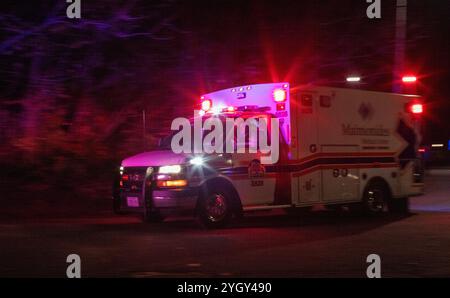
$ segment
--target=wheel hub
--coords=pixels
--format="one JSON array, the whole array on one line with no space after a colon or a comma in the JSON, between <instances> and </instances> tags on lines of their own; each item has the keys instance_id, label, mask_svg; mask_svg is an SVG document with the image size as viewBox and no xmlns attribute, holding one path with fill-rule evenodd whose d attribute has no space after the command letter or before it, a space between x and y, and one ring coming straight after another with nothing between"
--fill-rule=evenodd
<instances>
[{"instance_id":1,"label":"wheel hub","mask_svg":"<svg viewBox=\"0 0 450 298\"><path fill-rule=\"evenodd\" d=\"M368 191L368 193L367 204L369 209L374 212L380 212L384 210L385 203L384 198L383 192L381 190L377 189L372 189Z\"/></svg>"},{"instance_id":2,"label":"wheel hub","mask_svg":"<svg viewBox=\"0 0 450 298\"><path fill-rule=\"evenodd\" d=\"M222 220L226 215L227 210L227 206L225 197L220 194L214 194L207 200L206 205L206 211L209 219L214 222Z\"/></svg>"}]
</instances>

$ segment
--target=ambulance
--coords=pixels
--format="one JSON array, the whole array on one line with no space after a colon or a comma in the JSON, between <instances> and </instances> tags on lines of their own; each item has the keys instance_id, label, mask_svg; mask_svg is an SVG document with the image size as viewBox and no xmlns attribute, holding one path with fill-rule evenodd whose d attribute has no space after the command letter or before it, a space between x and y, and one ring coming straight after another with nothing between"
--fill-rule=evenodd
<instances>
[{"instance_id":1,"label":"ambulance","mask_svg":"<svg viewBox=\"0 0 450 298\"><path fill-rule=\"evenodd\" d=\"M318 205L333 209L347 207L371 216L389 212L408 212L408 198L423 194L423 170L418 148L421 141L420 124L424 106L421 96L308 85L291 88L288 82L239 86L202 95L198 103L201 108L198 117L215 117L219 119L240 118L246 119L261 118L278 122L278 140L272 137L271 142L278 142L279 155L275 163L269 164L260 162L263 155L260 151L204 154L175 153L171 147L172 132L162 139L158 150L137 154L122 161L113 192L114 212L119 213L140 213L146 222L157 222L172 214L186 214L194 216L206 227L217 228L226 226L233 218L242 216L247 211L283 209L289 212L300 213Z\"/></svg>"}]
</instances>

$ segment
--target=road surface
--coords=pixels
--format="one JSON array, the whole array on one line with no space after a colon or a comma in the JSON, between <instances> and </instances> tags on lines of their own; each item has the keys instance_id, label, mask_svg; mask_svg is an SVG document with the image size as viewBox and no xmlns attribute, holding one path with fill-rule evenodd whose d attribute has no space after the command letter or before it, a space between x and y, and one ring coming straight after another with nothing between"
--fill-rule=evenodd
<instances>
[{"instance_id":1,"label":"road surface","mask_svg":"<svg viewBox=\"0 0 450 298\"><path fill-rule=\"evenodd\" d=\"M187 219L173 219L161 224L142 224L137 218L104 214L88 217L17 222L1 222L0 227L0 277L66 277L66 256L75 253L81 257L81 277L365 277L367 255L375 253L381 257L381 271L383 277L450 277L450 170L440 170L427 174L427 195L412 199L412 213L407 216L390 216L368 219L321 211L302 219L275 213L252 215L228 229L211 231L199 229L194 221Z\"/></svg>"}]
</instances>

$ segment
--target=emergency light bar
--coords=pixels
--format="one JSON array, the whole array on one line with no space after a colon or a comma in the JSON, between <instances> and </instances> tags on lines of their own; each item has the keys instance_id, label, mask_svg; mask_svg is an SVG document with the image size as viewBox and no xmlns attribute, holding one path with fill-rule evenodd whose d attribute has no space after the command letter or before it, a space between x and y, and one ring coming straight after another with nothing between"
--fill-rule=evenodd
<instances>
[{"instance_id":1,"label":"emergency light bar","mask_svg":"<svg viewBox=\"0 0 450 298\"><path fill-rule=\"evenodd\" d=\"M220 90L201 95L199 116L203 116L207 114L211 114L215 115L222 114L227 115L246 112L257 112L270 114L279 119L281 124L280 130L289 144L290 140L290 129L289 125L290 121L290 87L288 82L279 82L277 83L270 83L247 85Z\"/></svg>"},{"instance_id":2,"label":"emergency light bar","mask_svg":"<svg viewBox=\"0 0 450 298\"><path fill-rule=\"evenodd\" d=\"M238 107L244 107L242 106L268 107L274 112L287 109L289 97L289 83L270 83L268 84L258 84L251 86L233 87L233 88L221 90L207 94L202 95L200 104L201 108L200 114L211 113L216 114L226 112L230 113L238 110ZM278 105L281 103L286 103L283 105ZM251 108L254 110L257 108Z\"/></svg>"}]
</instances>

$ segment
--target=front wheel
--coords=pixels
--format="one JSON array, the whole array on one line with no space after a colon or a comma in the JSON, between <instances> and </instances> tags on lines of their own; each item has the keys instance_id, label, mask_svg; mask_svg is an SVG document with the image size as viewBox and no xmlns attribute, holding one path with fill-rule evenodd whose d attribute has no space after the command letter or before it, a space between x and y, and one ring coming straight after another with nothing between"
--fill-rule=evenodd
<instances>
[{"instance_id":1,"label":"front wheel","mask_svg":"<svg viewBox=\"0 0 450 298\"><path fill-rule=\"evenodd\" d=\"M208 189L205 189L199 201L198 210L198 218L200 222L204 227L209 228L220 228L224 227L230 223L233 213L232 202L232 197L228 191L224 188L218 187L208 187Z\"/></svg>"}]
</instances>

